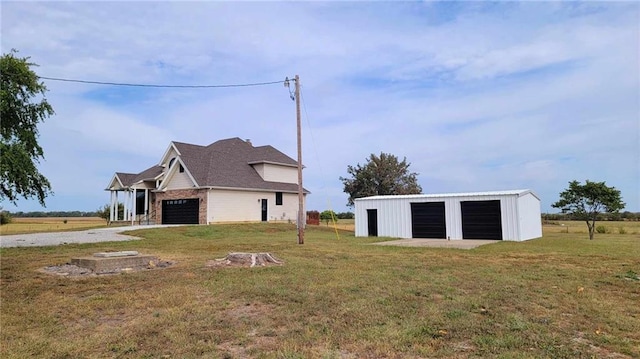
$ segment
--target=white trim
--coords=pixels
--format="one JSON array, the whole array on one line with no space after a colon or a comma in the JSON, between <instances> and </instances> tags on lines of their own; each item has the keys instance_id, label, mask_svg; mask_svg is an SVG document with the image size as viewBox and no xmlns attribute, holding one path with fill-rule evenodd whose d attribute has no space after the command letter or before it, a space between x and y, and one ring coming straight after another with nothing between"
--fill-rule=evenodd
<instances>
[{"instance_id":1,"label":"white trim","mask_svg":"<svg viewBox=\"0 0 640 359\"><path fill-rule=\"evenodd\" d=\"M355 199L357 201L372 199L382 200L383 199L409 199L430 198L453 197L472 197L493 196L516 195L520 197L530 193L539 200L540 199L533 191L526 189L522 189L518 190L493 191L481 192L455 193L431 194L424 194L402 195L381 195L366 197Z\"/></svg>"},{"instance_id":2,"label":"white trim","mask_svg":"<svg viewBox=\"0 0 640 359\"><path fill-rule=\"evenodd\" d=\"M116 172L109 183L109 186L104 190L114 190L114 180L117 180L118 183L121 188L124 188L124 186L122 183Z\"/></svg>"},{"instance_id":3,"label":"white trim","mask_svg":"<svg viewBox=\"0 0 640 359\"><path fill-rule=\"evenodd\" d=\"M292 191L284 190L271 189L249 188L232 187L214 186L208 186L206 187L202 187L202 189L212 189L225 190L246 191L267 192L273 193L277 192L290 193L296 193L297 195L298 191L296 190L290 190ZM308 191L303 195L309 194L312 193Z\"/></svg>"},{"instance_id":4,"label":"white trim","mask_svg":"<svg viewBox=\"0 0 640 359\"><path fill-rule=\"evenodd\" d=\"M289 167L297 168L297 164L289 164L271 161L259 160L261 161L254 161L248 162L249 165L262 164L266 164L279 165Z\"/></svg>"},{"instance_id":5,"label":"white trim","mask_svg":"<svg viewBox=\"0 0 640 359\"><path fill-rule=\"evenodd\" d=\"M173 141L171 141L170 144L165 152L162 157L159 163L158 164L159 166L164 167L163 165L164 163L167 159L167 157L171 150L172 149L175 151L178 157L181 155L180 151L178 150Z\"/></svg>"}]
</instances>

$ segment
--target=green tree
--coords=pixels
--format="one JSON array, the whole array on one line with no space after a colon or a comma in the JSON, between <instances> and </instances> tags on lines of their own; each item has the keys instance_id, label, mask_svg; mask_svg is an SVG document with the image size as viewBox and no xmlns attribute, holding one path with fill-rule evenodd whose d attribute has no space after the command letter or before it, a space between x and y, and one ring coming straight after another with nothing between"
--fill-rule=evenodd
<instances>
[{"instance_id":1,"label":"green tree","mask_svg":"<svg viewBox=\"0 0 640 359\"><path fill-rule=\"evenodd\" d=\"M333 221L337 222L338 220L337 216L335 212L331 210L326 210L320 213L320 219L324 221L328 226L329 221Z\"/></svg>"},{"instance_id":2,"label":"green tree","mask_svg":"<svg viewBox=\"0 0 640 359\"><path fill-rule=\"evenodd\" d=\"M111 208L110 204L106 204L100 208L95 212L97 216L106 220L108 226L110 223L110 208ZM124 218L124 204L122 203L118 203L118 218Z\"/></svg>"},{"instance_id":3,"label":"green tree","mask_svg":"<svg viewBox=\"0 0 640 359\"><path fill-rule=\"evenodd\" d=\"M351 178L339 177L344 185L344 192L349 194L348 205L353 206L354 200L358 198L376 195L392 195L419 194L423 191L421 187L417 182L417 173L413 173L409 171L410 162L408 164L405 157L401 162L396 156L391 154L381 153L379 157L372 153L366 160L368 162L363 166L357 163L356 167L349 165L347 171Z\"/></svg>"},{"instance_id":4,"label":"green tree","mask_svg":"<svg viewBox=\"0 0 640 359\"><path fill-rule=\"evenodd\" d=\"M624 208L625 204L622 201L620 191L612 187L606 186L605 182L592 182L587 179L584 185L574 180L569 183L569 188L560 193L560 200L553 204L552 207L561 209L563 213L570 213L573 219L582 220L586 222L589 230L589 239L592 240L594 236L596 219L600 213L616 213Z\"/></svg>"},{"instance_id":5,"label":"green tree","mask_svg":"<svg viewBox=\"0 0 640 359\"><path fill-rule=\"evenodd\" d=\"M44 96L47 89L31 67L37 65L28 61L30 57L22 58L16 57L17 51L13 50L0 58L0 73L1 79L0 94L1 120L0 132L1 136L0 151L0 199L7 199L15 204L18 197L30 198L36 197L41 205L45 205L45 197L52 193L50 184L46 177L39 172L36 165L44 155L43 150L38 143L38 124L54 113L53 109Z\"/></svg>"}]
</instances>

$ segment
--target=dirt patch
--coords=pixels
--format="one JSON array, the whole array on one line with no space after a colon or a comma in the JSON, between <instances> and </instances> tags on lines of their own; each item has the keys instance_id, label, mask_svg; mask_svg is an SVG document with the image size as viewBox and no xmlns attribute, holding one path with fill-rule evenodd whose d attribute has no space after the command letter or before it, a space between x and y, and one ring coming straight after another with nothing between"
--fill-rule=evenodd
<instances>
[{"instance_id":1,"label":"dirt patch","mask_svg":"<svg viewBox=\"0 0 640 359\"><path fill-rule=\"evenodd\" d=\"M97 273L90 269L67 263L66 264L43 267L38 271L48 274L67 277L86 277L108 275L143 271L166 268L175 264L175 262L158 260L142 266L119 268L115 268L107 272L101 272Z\"/></svg>"},{"instance_id":2,"label":"dirt patch","mask_svg":"<svg viewBox=\"0 0 640 359\"><path fill-rule=\"evenodd\" d=\"M574 343L581 344L579 345L587 346L594 355L594 357L608 359L630 359L633 357L620 353L614 352L602 347L599 347L593 344L587 339L584 337L584 333L578 333L576 337L573 339ZM598 331L595 331L597 335L603 334Z\"/></svg>"},{"instance_id":3,"label":"dirt patch","mask_svg":"<svg viewBox=\"0 0 640 359\"><path fill-rule=\"evenodd\" d=\"M253 323L253 327L249 330L240 338L223 342L218 345L219 349L224 352L223 357L242 358L253 358L252 352L259 351L273 351L277 349L277 337L281 335L284 329L273 325L271 317L276 306L260 303L235 303L223 312L224 319L233 322L242 322Z\"/></svg>"}]
</instances>

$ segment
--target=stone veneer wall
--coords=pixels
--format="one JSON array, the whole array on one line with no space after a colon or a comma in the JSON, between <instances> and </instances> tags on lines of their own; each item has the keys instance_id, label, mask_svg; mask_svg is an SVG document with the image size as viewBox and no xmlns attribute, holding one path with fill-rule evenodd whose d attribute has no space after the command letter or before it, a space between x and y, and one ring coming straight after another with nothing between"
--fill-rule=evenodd
<instances>
[{"instance_id":1,"label":"stone veneer wall","mask_svg":"<svg viewBox=\"0 0 640 359\"><path fill-rule=\"evenodd\" d=\"M199 211L199 224L207 224L207 195L208 191L205 189L200 190L196 189L185 189L183 190L168 190L165 192L156 192L155 200L156 218L156 223L161 223L162 219L162 200L187 199L200 198Z\"/></svg>"}]
</instances>

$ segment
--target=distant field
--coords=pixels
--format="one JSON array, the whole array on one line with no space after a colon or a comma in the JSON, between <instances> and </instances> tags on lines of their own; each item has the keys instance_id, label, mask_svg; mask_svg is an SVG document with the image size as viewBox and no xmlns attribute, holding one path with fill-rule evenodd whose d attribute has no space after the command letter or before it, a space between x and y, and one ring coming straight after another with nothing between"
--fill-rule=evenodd
<instances>
[{"instance_id":1,"label":"distant field","mask_svg":"<svg viewBox=\"0 0 640 359\"><path fill-rule=\"evenodd\" d=\"M588 228L585 221L550 221L544 224L543 227L545 233L588 233ZM640 221L601 221L596 223L596 228L601 227L602 226L607 234L640 234ZM596 232L597 237L598 232Z\"/></svg>"},{"instance_id":2,"label":"distant field","mask_svg":"<svg viewBox=\"0 0 640 359\"><path fill-rule=\"evenodd\" d=\"M30 217L28 218L13 218L11 223L0 226L0 235L4 235L47 232L54 232L74 230L80 230L103 227L106 227L106 221L99 217L71 217L67 218L61 217Z\"/></svg>"}]
</instances>

